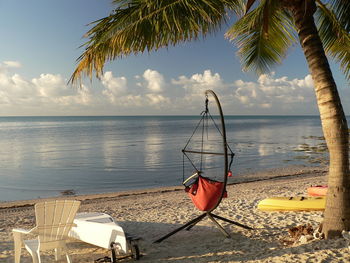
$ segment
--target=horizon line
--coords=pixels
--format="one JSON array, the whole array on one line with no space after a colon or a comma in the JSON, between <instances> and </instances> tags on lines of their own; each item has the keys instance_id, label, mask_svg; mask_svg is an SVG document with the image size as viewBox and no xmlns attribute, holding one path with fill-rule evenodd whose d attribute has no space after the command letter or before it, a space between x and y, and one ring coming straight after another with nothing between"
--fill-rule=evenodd
<instances>
[{"instance_id":1,"label":"horizon line","mask_svg":"<svg viewBox=\"0 0 350 263\"><path fill-rule=\"evenodd\" d=\"M12 115L0 116L0 118L24 117L174 117L185 116L183 117L192 116L198 116L201 114L174 114L164 115L154 114L156 115L148 114L142 114L138 115ZM259 116L264 117L272 116L276 117L279 116L284 117L288 116L295 117L318 117L321 115L315 114L259 114L255 115L251 114L224 114L224 116L241 117L255 117ZM346 116L350 116L350 115L344 115Z\"/></svg>"}]
</instances>

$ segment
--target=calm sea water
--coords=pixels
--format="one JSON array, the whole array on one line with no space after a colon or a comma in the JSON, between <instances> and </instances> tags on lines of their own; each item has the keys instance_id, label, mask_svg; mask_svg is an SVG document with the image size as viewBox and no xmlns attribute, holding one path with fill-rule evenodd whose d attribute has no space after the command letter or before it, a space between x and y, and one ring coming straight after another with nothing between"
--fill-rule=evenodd
<instances>
[{"instance_id":1,"label":"calm sea water","mask_svg":"<svg viewBox=\"0 0 350 263\"><path fill-rule=\"evenodd\" d=\"M143 117L0 117L0 201L31 199L59 195L61 191L72 189L78 194L109 192L164 186L180 185L182 181L182 149L191 135L195 126L199 121L199 116L177 116ZM254 171L296 164L302 164L302 160L294 158L301 153L294 151L297 146L306 142L308 136L322 136L319 117L279 116L258 117L248 116L225 116L228 142L236 155L234 160L233 169L234 174L242 174Z\"/></svg>"}]
</instances>

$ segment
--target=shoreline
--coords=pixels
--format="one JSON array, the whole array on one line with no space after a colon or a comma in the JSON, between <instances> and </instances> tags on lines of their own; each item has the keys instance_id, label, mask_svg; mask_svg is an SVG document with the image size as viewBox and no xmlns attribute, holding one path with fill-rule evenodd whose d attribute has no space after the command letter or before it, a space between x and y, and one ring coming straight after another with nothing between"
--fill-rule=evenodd
<instances>
[{"instance_id":1,"label":"shoreline","mask_svg":"<svg viewBox=\"0 0 350 263\"><path fill-rule=\"evenodd\" d=\"M134 190L130 190L93 194L64 195L41 198L24 200L0 201L0 209L13 208L28 207L32 206L36 203L55 199L75 199L81 201L109 198L114 198L127 196L144 195L158 193L162 193L180 191L184 191L184 187L181 184L177 186L169 186L149 188ZM288 166L251 173L231 177L227 185L233 185L270 180L281 179L288 177L298 176L302 175L304 177L306 176L318 174L324 175L327 171L327 167L317 166L313 167L303 166Z\"/></svg>"}]
</instances>

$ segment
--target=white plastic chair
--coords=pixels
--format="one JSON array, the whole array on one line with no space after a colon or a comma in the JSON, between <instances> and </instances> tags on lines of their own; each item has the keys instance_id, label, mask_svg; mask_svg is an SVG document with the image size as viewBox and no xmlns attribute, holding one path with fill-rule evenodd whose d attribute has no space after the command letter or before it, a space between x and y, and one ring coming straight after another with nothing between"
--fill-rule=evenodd
<instances>
[{"instance_id":1,"label":"white plastic chair","mask_svg":"<svg viewBox=\"0 0 350 263\"><path fill-rule=\"evenodd\" d=\"M41 263L40 255L40 251L55 249L55 257L56 261L61 259L63 252L66 256L67 262L71 262L66 245L66 241L68 238L68 233L73 225L73 221L80 205L80 201L70 200L57 200L38 203L35 206L36 226L32 230L18 229L13 229L15 257L15 263L20 263L21 249L23 244L31 255L34 263ZM37 236L37 239L27 240L23 240L23 235L31 234Z\"/></svg>"}]
</instances>

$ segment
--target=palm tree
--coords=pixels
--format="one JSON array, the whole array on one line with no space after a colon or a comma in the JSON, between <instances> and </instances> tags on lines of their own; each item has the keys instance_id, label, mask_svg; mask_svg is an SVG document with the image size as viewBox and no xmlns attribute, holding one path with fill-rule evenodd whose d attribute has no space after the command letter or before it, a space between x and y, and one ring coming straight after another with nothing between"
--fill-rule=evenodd
<instances>
[{"instance_id":1,"label":"palm tree","mask_svg":"<svg viewBox=\"0 0 350 263\"><path fill-rule=\"evenodd\" d=\"M93 28L86 33L85 37L89 39L84 45L85 50L78 60L78 65L70 80L71 84L80 82L83 75L101 77L105 62L133 54L153 51L186 41L195 40L217 31L224 25L230 23L230 14L238 16L226 33L226 37L233 41L237 46L244 70L253 70L259 74L269 71L275 64L280 63L291 45L299 42L304 54L313 79L323 131L330 155L327 202L324 215L323 232L327 238L338 236L342 230L350 230L350 186L348 130L347 123L335 82L325 52L338 61L347 79L350 80L350 0L344 0L268 0L113 0L116 8L110 15L95 22Z\"/></svg>"}]
</instances>

